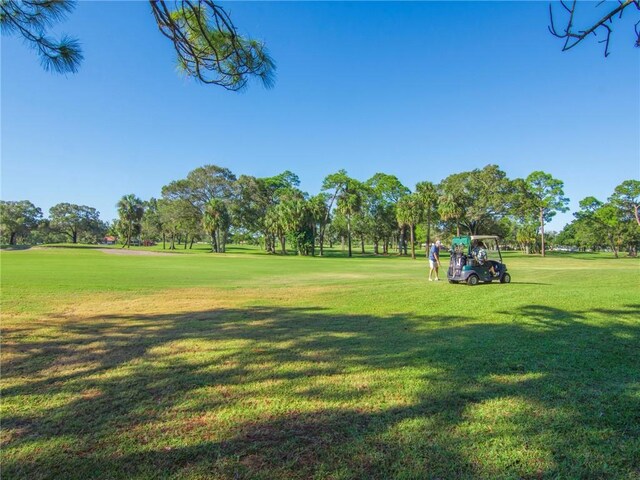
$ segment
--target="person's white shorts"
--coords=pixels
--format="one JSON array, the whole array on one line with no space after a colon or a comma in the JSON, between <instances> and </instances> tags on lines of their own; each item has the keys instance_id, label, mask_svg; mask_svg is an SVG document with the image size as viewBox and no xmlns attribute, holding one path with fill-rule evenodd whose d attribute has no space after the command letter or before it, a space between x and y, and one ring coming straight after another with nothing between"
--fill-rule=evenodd
<instances>
[{"instance_id":1,"label":"person's white shorts","mask_svg":"<svg viewBox=\"0 0 640 480\"><path fill-rule=\"evenodd\" d=\"M429 264L432 269L437 267L438 266L436 261L432 260L429 260Z\"/></svg>"}]
</instances>

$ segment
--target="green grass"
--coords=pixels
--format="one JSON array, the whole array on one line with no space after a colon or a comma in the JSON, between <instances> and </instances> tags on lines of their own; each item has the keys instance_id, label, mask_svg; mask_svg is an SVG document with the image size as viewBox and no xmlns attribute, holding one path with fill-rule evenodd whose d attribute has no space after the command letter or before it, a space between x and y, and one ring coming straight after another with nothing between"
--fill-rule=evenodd
<instances>
[{"instance_id":1,"label":"green grass","mask_svg":"<svg viewBox=\"0 0 640 480\"><path fill-rule=\"evenodd\" d=\"M514 478L640 478L640 262L595 254L554 255L546 258L506 255L514 283L470 286L426 282L426 261L392 257L341 258L337 250L328 258L273 257L233 247L227 255L203 254L142 256L112 255L92 249L34 249L1 252L2 308L2 469L4 478L110 478L405 479Z\"/></svg>"}]
</instances>

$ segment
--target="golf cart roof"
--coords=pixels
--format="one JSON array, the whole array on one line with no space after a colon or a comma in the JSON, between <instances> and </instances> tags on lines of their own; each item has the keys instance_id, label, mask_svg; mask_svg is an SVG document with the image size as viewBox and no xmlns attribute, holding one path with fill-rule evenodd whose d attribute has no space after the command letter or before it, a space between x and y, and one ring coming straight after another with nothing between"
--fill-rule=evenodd
<instances>
[{"instance_id":1,"label":"golf cart roof","mask_svg":"<svg viewBox=\"0 0 640 480\"><path fill-rule=\"evenodd\" d=\"M478 240L493 239L497 241L499 240L499 236L493 235L473 235L470 237L472 241L474 240Z\"/></svg>"}]
</instances>

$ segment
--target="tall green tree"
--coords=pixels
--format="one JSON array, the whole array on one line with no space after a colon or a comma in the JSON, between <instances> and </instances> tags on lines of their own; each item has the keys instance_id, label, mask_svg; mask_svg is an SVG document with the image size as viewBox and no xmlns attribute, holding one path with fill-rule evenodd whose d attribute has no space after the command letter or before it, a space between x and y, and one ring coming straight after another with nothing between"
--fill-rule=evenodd
<instances>
[{"instance_id":1,"label":"tall green tree","mask_svg":"<svg viewBox=\"0 0 640 480\"><path fill-rule=\"evenodd\" d=\"M37 228L42 219L42 210L27 200L21 201L0 201L0 235L4 241L6 239L10 245L15 245L17 238L27 238L31 230Z\"/></svg>"},{"instance_id":2,"label":"tall green tree","mask_svg":"<svg viewBox=\"0 0 640 480\"><path fill-rule=\"evenodd\" d=\"M56 230L69 236L70 241L75 244L78 242L79 235L83 232L88 232L101 229L102 225L99 217L99 213L95 208L86 206L67 203L60 203L50 208L49 213L50 228Z\"/></svg>"},{"instance_id":3,"label":"tall green tree","mask_svg":"<svg viewBox=\"0 0 640 480\"><path fill-rule=\"evenodd\" d=\"M157 201L158 209L158 214L160 218L160 223L162 227L163 243L163 248L165 248L165 240L168 235L170 243L169 249L174 251L176 238L179 231L181 223L181 218L184 211L189 208L193 208L192 205L185 200L181 199L172 199L162 198Z\"/></svg>"},{"instance_id":4,"label":"tall green tree","mask_svg":"<svg viewBox=\"0 0 640 480\"><path fill-rule=\"evenodd\" d=\"M310 207L305 195L299 189L292 189L282 195L280 202L276 208L277 214L284 231L295 244L298 255L307 255L311 254L314 241L313 232L313 225L314 221Z\"/></svg>"},{"instance_id":5,"label":"tall green tree","mask_svg":"<svg viewBox=\"0 0 640 480\"><path fill-rule=\"evenodd\" d=\"M328 207L325 213L325 217L321 223L320 227L319 236L320 256L322 256L324 252L324 241L325 233L328 223L329 217L336 201L341 196L351 180L344 168L335 173L327 175L323 181L322 188L322 192L325 193L328 199Z\"/></svg>"},{"instance_id":6,"label":"tall green tree","mask_svg":"<svg viewBox=\"0 0 640 480\"><path fill-rule=\"evenodd\" d=\"M265 249L268 253L275 253L275 245L277 237L275 232L282 229L276 228L278 223L275 219L273 210L280 201L283 194L291 189L296 189L300 182L298 176L288 170L272 177L259 178L242 175L235 184L236 197L232 205L233 218L238 220L238 225L249 231L256 232L263 236Z\"/></svg>"},{"instance_id":7,"label":"tall green tree","mask_svg":"<svg viewBox=\"0 0 640 480\"><path fill-rule=\"evenodd\" d=\"M347 225L346 217L338 210L335 208L332 214L331 222L327 225L326 234L326 239L331 249L339 240L340 242L342 252L346 251Z\"/></svg>"},{"instance_id":8,"label":"tall green tree","mask_svg":"<svg viewBox=\"0 0 640 480\"><path fill-rule=\"evenodd\" d=\"M389 243L394 231L397 235L399 251L403 249L404 233L403 228L399 228L396 219L397 202L404 196L409 194L410 190L400 182L396 176L378 172L366 181L365 184L369 190L369 208L376 224L374 243L374 250L377 254L377 235L383 238L383 252L388 254Z\"/></svg>"},{"instance_id":9,"label":"tall green tree","mask_svg":"<svg viewBox=\"0 0 640 480\"><path fill-rule=\"evenodd\" d=\"M639 211L640 205L640 181L636 180L625 180L613 190L614 192L609 201L623 212L623 215L627 215L635 219L638 226L640 226L640 215Z\"/></svg>"},{"instance_id":10,"label":"tall green tree","mask_svg":"<svg viewBox=\"0 0 640 480\"><path fill-rule=\"evenodd\" d=\"M206 207L211 200L219 200L225 202L227 211L230 216L233 203L237 200L236 176L228 169L214 165L204 165L189 172L186 178L174 181L162 188L162 197L167 200L175 200L170 209L182 208L178 215L177 223L172 224L179 229L178 239L183 235L187 238L191 237L191 246L199 232ZM187 248L187 240L185 240L185 248Z\"/></svg>"},{"instance_id":11,"label":"tall green tree","mask_svg":"<svg viewBox=\"0 0 640 480\"><path fill-rule=\"evenodd\" d=\"M266 222L266 217L267 211L272 202L265 186L262 180L252 176L246 175L241 175L236 182L235 186L236 192L236 201L231 204L234 219L237 223L236 227L241 228L246 231L261 235L264 243L264 248L267 253L275 253L272 240L272 235L267 231Z\"/></svg>"},{"instance_id":12,"label":"tall green tree","mask_svg":"<svg viewBox=\"0 0 640 480\"><path fill-rule=\"evenodd\" d=\"M366 240L368 236L370 236L373 230L372 218L366 208L366 201L363 201L363 207L352 217L351 224L352 233L353 237L358 238L360 242L360 250L361 254L366 254Z\"/></svg>"},{"instance_id":13,"label":"tall green tree","mask_svg":"<svg viewBox=\"0 0 640 480\"><path fill-rule=\"evenodd\" d=\"M397 212L397 220L399 224L409 227L410 234L411 254L412 258L416 259L415 250L415 240L414 235L415 227L422 219L424 209L424 205L422 201L422 196L418 193L413 193L403 197L398 201Z\"/></svg>"},{"instance_id":14,"label":"tall green tree","mask_svg":"<svg viewBox=\"0 0 640 480\"><path fill-rule=\"evenodd\" d=\"M117 208L119 216L119 219L125 230L126 236L126 244L127 248L130 248L132 235L136 229L140 229L140 223L144 214L144 205L142 200L133 194L124 195L117 203ZM123 244L123 249L125 245Z\"/></svg>"},{"instance_id":15,"label":"tall green tree","mask_svg":"<svg viewBox=\"0 0 640 480\"><path fill-rule=\"evenodd\" d=\"M460 236L460 221L463 215L464 208L461 202L462 197L458 197L453 193L444 193L439 197L438 204L438 212L441 218L446 221L451 220L455 220L456 230L456 236Z\"/></svg>"},{"instance_id":16,"label":"tall green tree","mask_svg":"<svg viewBox=\"0 0 640 480\"><path fill-rule=\"evenodd\" d=\"M350 177L346 182L340 194L337 199L337 209L346 217L347 223L348 256L352 258L352 217L361 211L363 196L363 190L360 182Z\"/></svg>"},{"instance_id":17,"label":"tall green tree","mask_svg":"<svg viewBox=\"0 0 640 480\"><path fill-rule=\"evenodd\" d=\"M284 217L281 212L278 204L268 209L264 219L264 223L267 234L272 238L273 252L271 253L275 253L275 247L276 241L280 241L280 250L283 255L287 254L286 247L286 227L284 221Z\"/></svg>"},{"instance_id":18,"label":"tall green tree","mask_svg":"<svg viewBox=\"0 0 640 480\"><path fill-rule=\"evenodd\" d=\"M569 198L564 197L563 189L564 185L562 181L554 178L549 174L541 171L534 171L525 179L533 198L532 206L536 209L538 216L540 228L541 242L541 254L545 257L545 244L544 229L545 223L549 222L557 212L566 212L568 209Z\"/></svg>"},{"instance_id":19,"label":"tall green tree","mask_svg":"<svg viewBox=\"0 0 640 480\"><path fill-rule=\"evenodd\" d=\"M576 218L592 232L595 236L603 239L607 239L608 243L614 254L615 258L619 258L619 250L624 240L624 235L625 225L618 215L616 207L610 203L605 203L591 196L584 199L579 202L580 210L575 214Z\"/></svg>"},{"instance_id":20,"label":"tall green tree","mask_svg":"<svg viewBox=\"0 0 640 480\"><path fill-rule=\"evenodd\" d=\"M209 235L211 240L212 252L223 253L226 251L226 244L230 222L230 217L225 202L219 199L212 198L205 206L205 210L202 220L203 227Z\"/></svg>"},{"instance_id":21,"label":"tall green tree","mask_svg":"<svg viewBox=\"0 0 640 480\"><path fill-rule=\"evenodd\" d=\"M534 221L522 221L517 224L515 235L515 240L519 245L523 253L528 254L535 252L539 224Z\"/></svg>"},{"instance_id":22,"label":"tall green tree","mask_svg":"<svg viewBox=\"0 0 640 480\"><path fill-rule=\"evenodd\" d=\"M193 204L201 210L204 210L204 205L208 203L211 199L219 199L229 203L235 196L235 190L234 185L237 179L235 175L227 168L209 164L195 169L188 173L186 179L189 191L188 198Z\"/></svg>"},{"instance_id":23,"label":"tall green tree","mask_svg":"<svg viewBox=\"0 0 640 480\"><path fill-rule=\"evenodd\" d=\"M313 235L314 241L312 245L312 255L315 255L315 248L316 240L318 237L318 232L325 227L326 222L330 222L330 213L328 203L329 199L326 193L322 192L309 198L308 203L309 212L313 223Z\"/></svg>"},{"instance_id":24,"label":"tall green tree","mask_svg":"<svg viewBox=\"0 0 640 480\"><path fill-rule=\"evenodd\" d=\"M162 219L158 207L158 200L152 196L149 200L144 202L144 212L141 224L141 233L144 239L152 241L162 238L163 242L163 249L166 248L166 238L163 231Z\"/></svg>"},{"instance_id":25,"label":"tall green tree","mask_svg":"<svg viewBox=\"0 0 640 480\"><path fill-rule=\"evenodd\" d=\"M203 214L205 206L211 199L219 199L230 203L235 197L236 191L235 187L236 177L229 169L213 165L206 165L197 168L188 173L187 178L171 182L162 188L162 197L170 199L176 199L180 198L189 202Z\"/></svg>"},{"instance_id":26,"label":"tall green tree","mask_svg":"<svg viewBox=\"0 0 640 480\"><path fill-rule=\"evenodd\" d=\"M511 185L505 173L496 165L488 165L480 169L453 174L444 179L438 186L439 196L439 212L444 220L454 220L456 224L456 231L458 235L461 226L465 228L470 235L482 233L486 230L487 225L492 225L503 216L508 213L508 201L510 197Z\"/></svg>"},{"instance_id":27,"label":"tall green tree","mask_svg":"<svg viewBox=\"0 0 640 480\"><path fill-rule=\"evenodd\" d=\"M436 186L432 183L428 181L424 181L416 184L416 191L420 197L424 209L424 213L423 217L426 222L426 248L428 249L431 242L431 226L434 218L437 214L438 198L438 194Z\"/></svg>"}]
</instances>

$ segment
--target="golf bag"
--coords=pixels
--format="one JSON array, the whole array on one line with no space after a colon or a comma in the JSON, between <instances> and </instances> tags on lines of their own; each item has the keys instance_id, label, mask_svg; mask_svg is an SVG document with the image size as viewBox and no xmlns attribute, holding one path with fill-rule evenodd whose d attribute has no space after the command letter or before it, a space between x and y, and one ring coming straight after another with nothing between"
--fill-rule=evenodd
<instances>
[{"instance_id":1,"label":"golf bag","mask_svg":"<svg viewBox=\"0 0 640 480\"><path fill-rule=\"evenodd\" d=\"M462 269L467 263L467 256L463 252L457 249L451 252L449 269L448 273L450 278L457 277L461 275Z\"/></svg>"}]
</instances>

